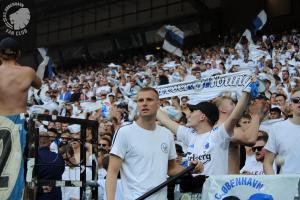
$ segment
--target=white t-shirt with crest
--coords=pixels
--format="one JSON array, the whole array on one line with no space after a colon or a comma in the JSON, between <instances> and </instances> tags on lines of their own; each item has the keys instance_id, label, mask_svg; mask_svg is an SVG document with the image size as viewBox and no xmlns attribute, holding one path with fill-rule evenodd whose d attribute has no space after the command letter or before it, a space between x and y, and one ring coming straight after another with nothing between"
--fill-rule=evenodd
<instances>
[{"instance_id":1,"label":"white t-shirt with crest","mask_svg":"<svg viewBox=\"0 0 300 200\"><path fill-rule=\"evenodd\" d=\"M201 174L210 175L222 175L227 174L228 170L228 152L230 137L225 129L224 125L213 128L212 130L203 134L200 134L194 129L183 126L179 126L177 133L177 140L183 143L188 146L187 149L187 155L188 161L197 160L201 161L204 165L204 172Z\"/></svg>"}]
</instances>

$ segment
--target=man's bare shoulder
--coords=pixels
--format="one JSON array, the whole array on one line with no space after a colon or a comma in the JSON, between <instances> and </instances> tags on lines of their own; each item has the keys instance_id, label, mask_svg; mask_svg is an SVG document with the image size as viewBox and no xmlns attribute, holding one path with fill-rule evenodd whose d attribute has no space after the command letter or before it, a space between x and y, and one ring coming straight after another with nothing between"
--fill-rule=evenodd
<instances>
[{"instance_id":1,"label":"man's bare shoulder","mask_svg":"<svg viewBox=\"0 0 300 200\"><path fill-rule=\"evenodd\" d=\"M32 67L26 66L19 66L19 67L23 74L24 73L32 75L35 75L35 71Z\"/></svg>"},{"instance_id":2,"label":"man's bare shoulder","mask_svg":"<svg viewBox=\"0 0 300 200\"><path fill-rule=\"evenodd\" d=\"M28 66L18 66L21 68L26 71L30 72L31 73L35 73L35 71L32 67Z\"/></svg>"}]
</instances>

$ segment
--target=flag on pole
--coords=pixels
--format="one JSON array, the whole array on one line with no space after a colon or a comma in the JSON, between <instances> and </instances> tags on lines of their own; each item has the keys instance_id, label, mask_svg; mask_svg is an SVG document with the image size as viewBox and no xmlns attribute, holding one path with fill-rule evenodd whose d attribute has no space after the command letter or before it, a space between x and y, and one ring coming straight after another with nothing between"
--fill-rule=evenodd
<instances>
[{"instance_id":1,"label":"flag on pole","mask_svg":"<svg viewBox=\"0 0 300 200\"><path fill-rule=\"evenodd\" d=\"M46 66L47 66L49 61L49 57L47 55L47 49L45 48L38 48L38 50L43 59L43 60L39 65L37 69L37 73L36 71L38 77L41 79L45 78L44 77Z\"/></svg>"},{"instance_id":2,"label":"flag on pole","mask_svg":"<svg viewBox=\"0 0 300 200\"><path fill-rule=\"evenodd\" d=\"M254 44L252 39L255 35L257 31L262 29L266 23L267 19L267 16L265 11L263 9L256 17L252 22L252 27L251 25L249 29L246 29L242 35L242 37L245 36L249 42L250 44Z\"/></svg>"},{"instance_id":3,"label":"flag on pole","mask_svg":"<svg viewBox=\"0 0 300 200\"><path fill-rule=\"evenodd\" d=\"M164 40L163 46L162 48L171 53L176 55L180 57L182 57L182 51L184 39L184 32L182 31L178 28L176 26L166 25L158 31L158 34L165 39Z\"/></svg>"},{"instance_id":4,"label":"flag on pole","mask_svg":"<svg viewBox=\"0 0 300 200\"><path fill-rule=\"evenodd\" d=\"M37 72L37 76L42 79L45 77L50 78L51 78L55 75L54 72L53 68L54 64L51 58L47 55L48 51L48 49L46 48L38 48L38 50L43 60L38 67Z\"/></svg>"},{"instance_id":5,"label":"flag on pole","mask_svg":"<svg viewBox=\"0 0 300 200\"><path fill-rule=\"evenodd\" d=\"M49 60L47 68L47 72L48 72L46 76L51 79L54 75L54 71L53 70L54 64L52 59L50 57Z\"/></svg>"},{"instance_id":6,"label":"flag on pole","mask_svg":"<svg viewBox=\"0 0 300 200\"><path fill-rule=\"evenodd\" d=\"M243 32L242 36L245 36L251 45L252 44L253 44L252 36L250 30L248 29L246 29L244 33Z\"/></svg>"},{"instance_id":7,"label":"flag on pole","mask_svg":"<svg viewBox=\"0 0 300 200\"><path fill-rule=\"evenodd\" d=\"M254 31L256 34L256 31L261 30L266 23L267 19L267 15L265 11L263 9L256 17L253 21L252 23L254 27Z\"/></svg>"}]
</instances>

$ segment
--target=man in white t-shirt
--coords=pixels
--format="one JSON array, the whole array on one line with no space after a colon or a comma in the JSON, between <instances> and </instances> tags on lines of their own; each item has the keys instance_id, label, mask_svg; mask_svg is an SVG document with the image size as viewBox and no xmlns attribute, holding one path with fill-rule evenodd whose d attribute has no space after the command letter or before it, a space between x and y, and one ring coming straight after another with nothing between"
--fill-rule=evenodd
<instances>
[{"instance_id":1,"label":"man in white t-shirt","mask_svg":"<svg viewBox=\"0 0 300 200\"><path fill-rule=\"evenodd\" d=\"M187 127L178 124L170 119L167 114L159 110L157 117L160 122L174 133L176 132L177 140L181 142L188 147L187 150L188 161L199 160L204 164L204 170L203 174L208 175L223 175L228 173L228 153L229 143L234 130L235 125L243 112L240 111L244 109L244 105L238 104L223 124L217 127L213 128L214 124L218 121L219 115L218 108L213 103L207 102L202 102L196 105L189 105L189 108L193 111L188 118Z\"/></svg>"},{"instance_id":2,"label":"man in white t-shirt","mask_svg":"<svg viewBox=\"0 0 300 200\"><path fill-rule=\"evenodd\" d=\"M107 200L114 200L118 172L121 171L121 176L123 192L123 200L131 200L136 199L148 191L162 183L167 179L167 175L172 176L182 171L184 169L175 161L176 157L175 145L172 133L167 129L156 124L156 114L160 106L159 101L159 96L156 90L152 88L142 88L137 95L137 105L139 116L136 122L122 127L116 132L113 141L108 171L107 172L106 186ZM167 187L150 196L148 199L159 200L163 200L167 199ZM200 172L203 170L203 166L201 162L193 162L198 165L194 169Z\"/></svg>"},{"instance_id":3,"label":"man in white t-shirt","mask_svg":"<svg viewBox=\"0 0 300 200\"><path fill-rule=\"evenodd\" d=\"M266 151L264 163L264 174L274 174L273 165L274 160L277 155L282 162L280 174L291 174L300 173L300 153L299 155L300 149L299 143L300 139L300 88L295 88L291 94L291 108L293 112L293 118L290 118L284 121L279 122L273 125L270 131L269 139L265 147Z\"/></svg>"}]
</instances>

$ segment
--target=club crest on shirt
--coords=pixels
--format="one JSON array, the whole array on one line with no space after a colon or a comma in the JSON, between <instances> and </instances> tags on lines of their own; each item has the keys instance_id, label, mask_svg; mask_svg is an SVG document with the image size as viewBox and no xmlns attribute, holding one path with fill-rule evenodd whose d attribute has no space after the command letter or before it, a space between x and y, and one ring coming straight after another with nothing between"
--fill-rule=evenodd
<instances>
[{"instance_id":1,"label":"club crest on shirt","mask_svg":"<svg viewBox=\"0 0 300 200\"><path fill-rule=\"evenodd\" d=\"M162 152L167 153L168 151L168 147L166 143L162 143L161 146L161 148Z\"/></svg>"},{"instance_id":2,"label":"club crest on shirt","mask_svg":"<svg viewBox=\"0 0 300 200\"><path fill-rule=\"evenodd\" d=\"M208 142L204 145L204 149L208 149L209 147L209 143Z\"/></svg>"}]
</instances>

